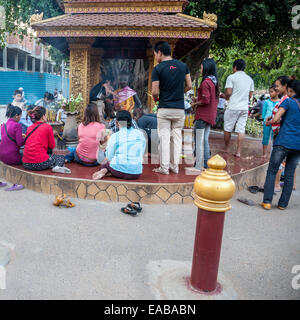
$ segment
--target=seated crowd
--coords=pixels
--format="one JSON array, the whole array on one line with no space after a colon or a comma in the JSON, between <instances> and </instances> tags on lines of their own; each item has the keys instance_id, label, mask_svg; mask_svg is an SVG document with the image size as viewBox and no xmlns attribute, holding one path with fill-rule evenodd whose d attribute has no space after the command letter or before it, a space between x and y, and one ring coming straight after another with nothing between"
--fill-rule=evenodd
<instances>
[{"instance_id":1,"label":"seated crowd","mask_svg":"<svg viewBox=\"0 0 300 320\"><path fill-rule=\"evenodd\" d=\"M39 171L49 169L58 173L71 173L70 169L66 167L65 163L75 162L83 166L92 167L101 166L99 171L95 172L92 179L100 179L106 175L111 175L124 179L138 179L143 169L143 158L145 151L147 132L151 129L143 119L148 116L143 113L141 104L134 91L127 86L128 77L120 75L120 89L114 92L110 91L105 80L100 87L101 95L93 98L91 103L85 108L83 120L78 127L78 144L76 148L68 148L69 152L66 156L53 154L56 145L55 138L58 134L47 122L47 110L56 108L52 93L47 93L34 105L25 106L25 102L21 102L23 95L20 90L15 90L13 102L8 105L6 113L7 122L1 126L0 145L0 161L10 165L22 165L27 170ZM113 95L114 102L109 105L106 100L99 104L105 91ZM140 128L137 123L141 119ZM145 129L144 134L139 129ZM154 120L157 116L153 115Z\"/></svg>"}]
</instances>

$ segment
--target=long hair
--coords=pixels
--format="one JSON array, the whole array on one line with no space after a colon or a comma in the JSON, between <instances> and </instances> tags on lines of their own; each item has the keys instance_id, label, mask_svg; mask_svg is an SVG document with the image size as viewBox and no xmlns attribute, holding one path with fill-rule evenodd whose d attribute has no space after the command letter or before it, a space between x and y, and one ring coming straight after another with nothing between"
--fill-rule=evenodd
<instances>
[{"instance_id":1,"label":"long hair","mask_svg":"<svg viewBox=\"0 0 300 320\"><path fill-rule=\"evenodd\" d=\"M21 115L22 113L22 109L16 106L11 105L13 104L8 104L6 112L6 117L8 118L12 118L16 116L17 115Z\"/></svg>"},{"instance_id":2,"label":"long hair","mask_svg":"<svg viewBox=\"0 0 300 320\"><path fill-rule=\"evenodd\" d=\"M216 86L215 84L216 97L219 98L219 93L220 93L218 76L217 72L217 68L216 64L214 60L209 58L210 59L206 59L202 62L203 68L203 78L202 82L207 78L210 76L214 76L216 78L217 82Z\"/></svg>"},{"instance_id":3,"label":"long hair","mask_svg":"<svg viewBox=\"0 0 300 320\"><path fill-rule=\"evenodd\" d=\"M93 103L89 104L88 104L84 112L83 125L86 126L90 123L95 122L100 122L100 118L98 110L97 105Z\"/></svg>"}]
</instances>

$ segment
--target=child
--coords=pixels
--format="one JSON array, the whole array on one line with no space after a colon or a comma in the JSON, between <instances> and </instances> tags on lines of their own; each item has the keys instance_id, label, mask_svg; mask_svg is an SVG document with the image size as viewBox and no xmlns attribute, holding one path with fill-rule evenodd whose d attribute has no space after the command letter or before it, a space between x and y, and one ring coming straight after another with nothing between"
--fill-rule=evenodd
<instances>
[{"instance_id":1,"label":"child","mask_svg":"<svg viewBox=\"0 0 300 320\"><path fill-rule=\"evenodd\" d=\"M12 103L11 104L11 105L21 108L23 111L25 107L25 105L23 101L22 102L23 96L23 92L20 90L15 90L14 93L13 97L14 99Z\"/></svg>"},{"instance_id":2,"label":"child","mask_svg":"<svg viewBox=\"0 0 300 320\"><path fill-rule=\"evenodd\" d=\"M262 113L263 123L263 137L262 141L263 147L263 157L266 158L267 156L267 149L269 144L270 136L273 135L271 126L266 126L265 122L268 117L272 116L272 112L275 106L278 102L279 101L278 96L275 85L272 85L269 89L270 98L264 102L263 107Z\"/></svg>"}]
</instances>

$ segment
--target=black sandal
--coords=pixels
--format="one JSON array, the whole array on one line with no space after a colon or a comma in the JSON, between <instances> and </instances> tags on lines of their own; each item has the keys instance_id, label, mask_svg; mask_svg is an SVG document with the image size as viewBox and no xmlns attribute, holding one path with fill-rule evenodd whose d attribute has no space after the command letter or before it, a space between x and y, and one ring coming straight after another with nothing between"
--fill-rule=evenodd
<instances>
[{"instance_id":1,"label":"black sandal","mask_svg":"<svg viewBox=\"0 0 300 320\"><path fill-rule=\"evenodd\" d=\"M248 186L248 191L249 191L254 194L258 193L260 188L257 186L250 186L249 188Z\"/></svg>"},{"instance_id":2,"label":"black sandal","mask_svg":"<svg viewBox=\"0 0 300 320\"><path fill-rule=\"evenodd\" d=\"M134 216L138 215L137 214L137 211L127 206L126 208L124 207L125 208L121 208L121 212L126 213L124 214L128 214Z\"/></svg>"},{"instance_id":3,"label":"black sandal","mask_svg":"<svg viewBox=\"0 0 300 320\"><path fill-rule=\"evenodd\" d=\"M141 207L139 202L134 202L130 203L126 206L129 208L135 210L140 213L142 211L142 207Z\"/></svg>"}]
</instances>

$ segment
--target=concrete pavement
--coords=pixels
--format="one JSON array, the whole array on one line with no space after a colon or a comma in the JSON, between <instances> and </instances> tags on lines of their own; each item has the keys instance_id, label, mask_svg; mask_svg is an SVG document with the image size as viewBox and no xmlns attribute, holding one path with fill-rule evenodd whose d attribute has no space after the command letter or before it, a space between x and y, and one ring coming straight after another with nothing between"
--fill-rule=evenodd
<instances>
[{"instance_id":1,"label":"concrete pavement","mask_svg":"<svg viewBox=\"0 0 300 320\"><path fill-rule=\"evenodd\" d=\"M77 207L70 209L60 209L52 206L53 196L37 193L27 190L15 192L6 192L0 188L0 246L10 249L10 261L6 268L6 290L0 290L0 299L157 299L148 269L160 261L171 261L189 265L192 259L197 209L192 205L163 206L159 205L144 205L142 213L137 217L126 216L120 212L121 204L74 199ZM258 204L262 198L262 193L254 195L246 191L236 194L232 202L233 209L226 215L220 266L221 275L230 281L239 299L300 299L300 290L292 289L292 269L294 265L300 265L300 181L298 177L298 190L294 192L288 210L282 211L275 208L269 212L265 211L258 206L250 207L239 202L235 199L240 196L248 197Z\"/></svg>"}]
</instances>

